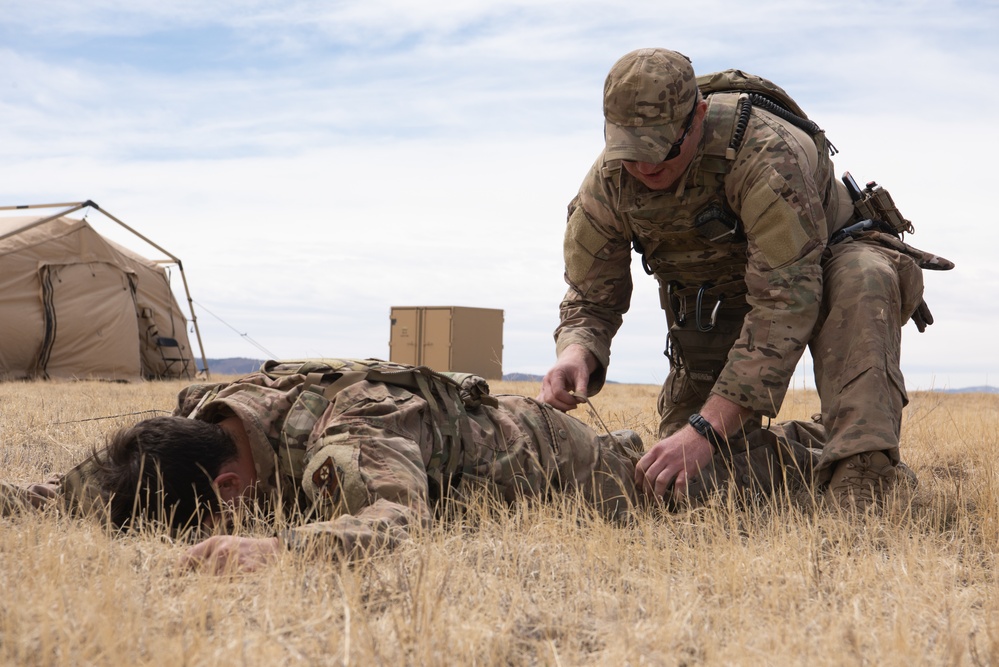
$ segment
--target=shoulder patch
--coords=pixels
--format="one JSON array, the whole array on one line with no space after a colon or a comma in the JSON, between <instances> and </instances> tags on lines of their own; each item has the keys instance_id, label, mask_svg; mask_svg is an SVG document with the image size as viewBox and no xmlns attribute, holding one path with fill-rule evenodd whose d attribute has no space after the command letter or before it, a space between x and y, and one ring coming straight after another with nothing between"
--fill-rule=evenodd
<instances>
[{"instance_id":1,"label":"shoulder patch","mask_svg":"<svg viewBox=\"0 0 999 667\"><path fill-rule=\"evenodd\" d=\"M798 214L788 201L779 193L784 189L785 181L776 171L771 170L768 178L757 181L750 190L743 201L741 215L751 245L755 245L764 256L768 264L775 268L783 265L797 258L808 243L809 238L802 226Z\"/></svg>"},{"instance_id":2,"label":"shoulder patch","mask_svg":"<svg viewBox=\"0 0 999 667\"><path fill-rule=\"evenodd\" d=\"M344 477L344 472L342 468L336 465L332 457L327 457L317 469L312 473L312 483L315 489L315 493L322 496L331 503L338 503L340 499L340 480Z\"/></svg>"},{"instance_id":3,"label":"shoulder patch","mask_svg":"<svg viewBox=\"0 0 999 667\"><path fill-rule=\"evenodd\" d=\"M570 215L567 225L564 241L564 248L565 268L570 280L574 284L582 283L596 259L596 254L607 244L608 239L595 228L582 207L577 206Z\"/></svg>"},{"instance_id":4,"label":"shoulder patch","mask_svg":"<svg viewBox=\"0 0 999 667\"><path fill-rule=\"evenodd\" d=\"M322 445L311 457L307 464L302 481L303 488L314 504L322 510L322 514L329 518L345 513L354 514L368 504L368 493L359 468L358 455L358 448L350 438L345 436L335 436L323 440Z\"/></svg>"}]
</instances>

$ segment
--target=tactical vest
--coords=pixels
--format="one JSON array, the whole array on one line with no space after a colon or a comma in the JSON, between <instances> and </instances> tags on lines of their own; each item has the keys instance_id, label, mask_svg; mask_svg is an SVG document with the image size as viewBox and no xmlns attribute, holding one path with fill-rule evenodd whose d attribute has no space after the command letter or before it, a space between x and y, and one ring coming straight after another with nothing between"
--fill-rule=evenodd
<instances>
[{"instance_id":1,"label":"tactical vest","mask_svg":"<svg viewBox=\"0 0 999 667\"><path fill-rule=\"evenodd\" d=\"M284 497L299 504L305 499L296 497L303 487L309 491L314 466L311 460L307 470L304 460L315 425L337 394L352 385L362 381L377 382L402 387L422 397L427 403L433 427L434 442L427 470L432 496L446 493L448 488L458 482L463 450L474 442L466 411L484 405L497 405L496 399L490 396L487 382L481 377L465 373L441 373L424 366L413 367L376 359L311 359L271 361L262 364L259 373L274 381L298 376L302 378L298 395L281 426L280 439L281 455L277 461L276 477ZM341 480L345 492L362 493L359 480ZM199 406L213 399L222 385L201 398ZM344 498L348 507L356 504L349 498Z\"/></svg>"},{"instance_id":2,"label":"tactical vest","mask_svg":"<svg viewBox=\"0 0 999 667\"><path fill-rule=\"evenodd\" d=\"M708 282L716 286L740 280L744 273L746 244L739 220L724 200L724 177L730 171L745 134L753 105L760 107L808 133L815 143L820 162L818 170L823 171L835 149L827 141L823 130L806 116L802 110L784 90L769 80L737 70L726 70L697 77L698 88L709 103L704 125L712 132L707 136L693 186L682 189L682 208L674 192L641 192L633 181L617 181L622 186L620 211L630 229L626 229L647 273L654 275L690 274L690 282L699 282L695 289ZM668 223L656 218L656 210L666 206L676 209ZM681 285L674 292L678 295L685 287L689 292L691 285ZM697 253L705 255L701 261L696 261ZM695 296L686 292L680 298Z\"/></svg>"},{"instance_id":3,"label":"tactical vest","mask_svg":"<svg viewBox=\"0 0 999 667\"><path fill-rule=\"evenodd\" d=\"M753 106L759 107L807 133L815 143L818 157L817 173L832 173L830 156L834 151L820 127L810 120L787 93L769 80L734 69L697 77L699 89L708 102L703 150L693 182L676 191L647 191L634 180L616 176L619 193L618 209L645 272L656 277L660 285L660 302L672 330L666 352L674 366L686 367L692 378L712 383L724 365L725 353L738 338L745 315L749 310L745 280L748 247L742 225L725 200L724 183L743 141Z\"/></svg>"},{"instance_id":4,"label":"tactical vest","mask_svg":"<svg viewBox=\"0 0 999 667\"><path fill-rule=\"evenodd\" d=\"M689 318L692 322L701 311L694 308L699 298L709 313L720 300L729 309L745 302L745 274L747 259L747 243L739 221L725 199L724 181L735 155L726 158L738 110L738 94L719 94L709 100L704 126L708 136L694 181L685 183L680 191L671 190L649 191L635 179L623 178L620 171L614 175L619 193L618 212L625 223L625 229L646 273L655 276L660 284L661 304L671 323L682 325Z\"/></svg>"}]
</instances>

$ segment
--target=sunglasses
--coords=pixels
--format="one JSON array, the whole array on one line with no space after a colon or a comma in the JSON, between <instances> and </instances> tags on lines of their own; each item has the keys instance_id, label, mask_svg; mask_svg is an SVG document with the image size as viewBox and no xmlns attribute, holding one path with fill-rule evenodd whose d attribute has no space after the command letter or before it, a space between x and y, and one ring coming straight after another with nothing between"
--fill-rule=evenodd
<instances>
[{"instance_id":1,"label":"sunglasses","mask_svg":"<svg viewBox=\"0 0 999 667\"><path fill-rule=\"evenodd\" d=\"M667 161L672 160L679 156L683 143L692 126L692 124L697 107L698 100L695 96L695 103L687 119L685 129L676 142L673 143L670 150L664 158L663 161Z\"/></svg>"}]
</instances>

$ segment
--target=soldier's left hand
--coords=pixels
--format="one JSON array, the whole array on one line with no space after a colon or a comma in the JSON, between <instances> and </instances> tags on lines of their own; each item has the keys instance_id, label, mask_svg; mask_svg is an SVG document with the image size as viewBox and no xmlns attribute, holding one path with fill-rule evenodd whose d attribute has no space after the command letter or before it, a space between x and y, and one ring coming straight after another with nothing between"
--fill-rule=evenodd
<instances>
[{"instance_id":1,"label":"soldier's left hand","mask_svg":"<svg viewBox=\"0 0 999 667\"><path fill-rule=\"evenodd\" d=\"M180 566L190 569L202 569L213 574L256 571L276 560L281 550L278 538L252 538L224 535L218 535L203 541L188 550L181 559Z\"/></svg>"},{"instance_id":2,"label":"soldier's left hand","mask_svg":"<svg viewBox=\"0 0 999 667\"><path fill-rule=\"evenodd\" d=\"M924 332L927 326L933 324L934 319L924 299L922 300L917 307L911 316L912 319L920 333Z\"/></svg>"},{"instance_id":3,"label":"soldier's left hand","mask_svg":"<svg viewBox=\"0 0 999 667\"><path fill-rule=\"evenodd\" d=\"M661 498L671 487L675 496L686 496L687 482L697 477L701 469L707 467L713 457L713 449L710 443L692 428L688 426L657 443L644 455L636 466L635 477L636 485L645 492Z\"/></svg>"}]
</instances>

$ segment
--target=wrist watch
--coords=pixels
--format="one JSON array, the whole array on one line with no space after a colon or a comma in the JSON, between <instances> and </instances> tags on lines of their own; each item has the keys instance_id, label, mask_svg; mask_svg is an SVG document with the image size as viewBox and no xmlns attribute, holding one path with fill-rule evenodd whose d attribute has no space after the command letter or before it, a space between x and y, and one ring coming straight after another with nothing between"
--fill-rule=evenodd
<instances>
[{"instance_id":1,"label":"wrist watch","mask_svg":"<svg viewBox=\"0 0 999 667\"><path fill-rule=\"evenodd\" d=\"M689 418L690 425L716 449L720 447L725 441L725 440L703 416L698 413L694 413Z\"/></svg>"}]
</instances>

